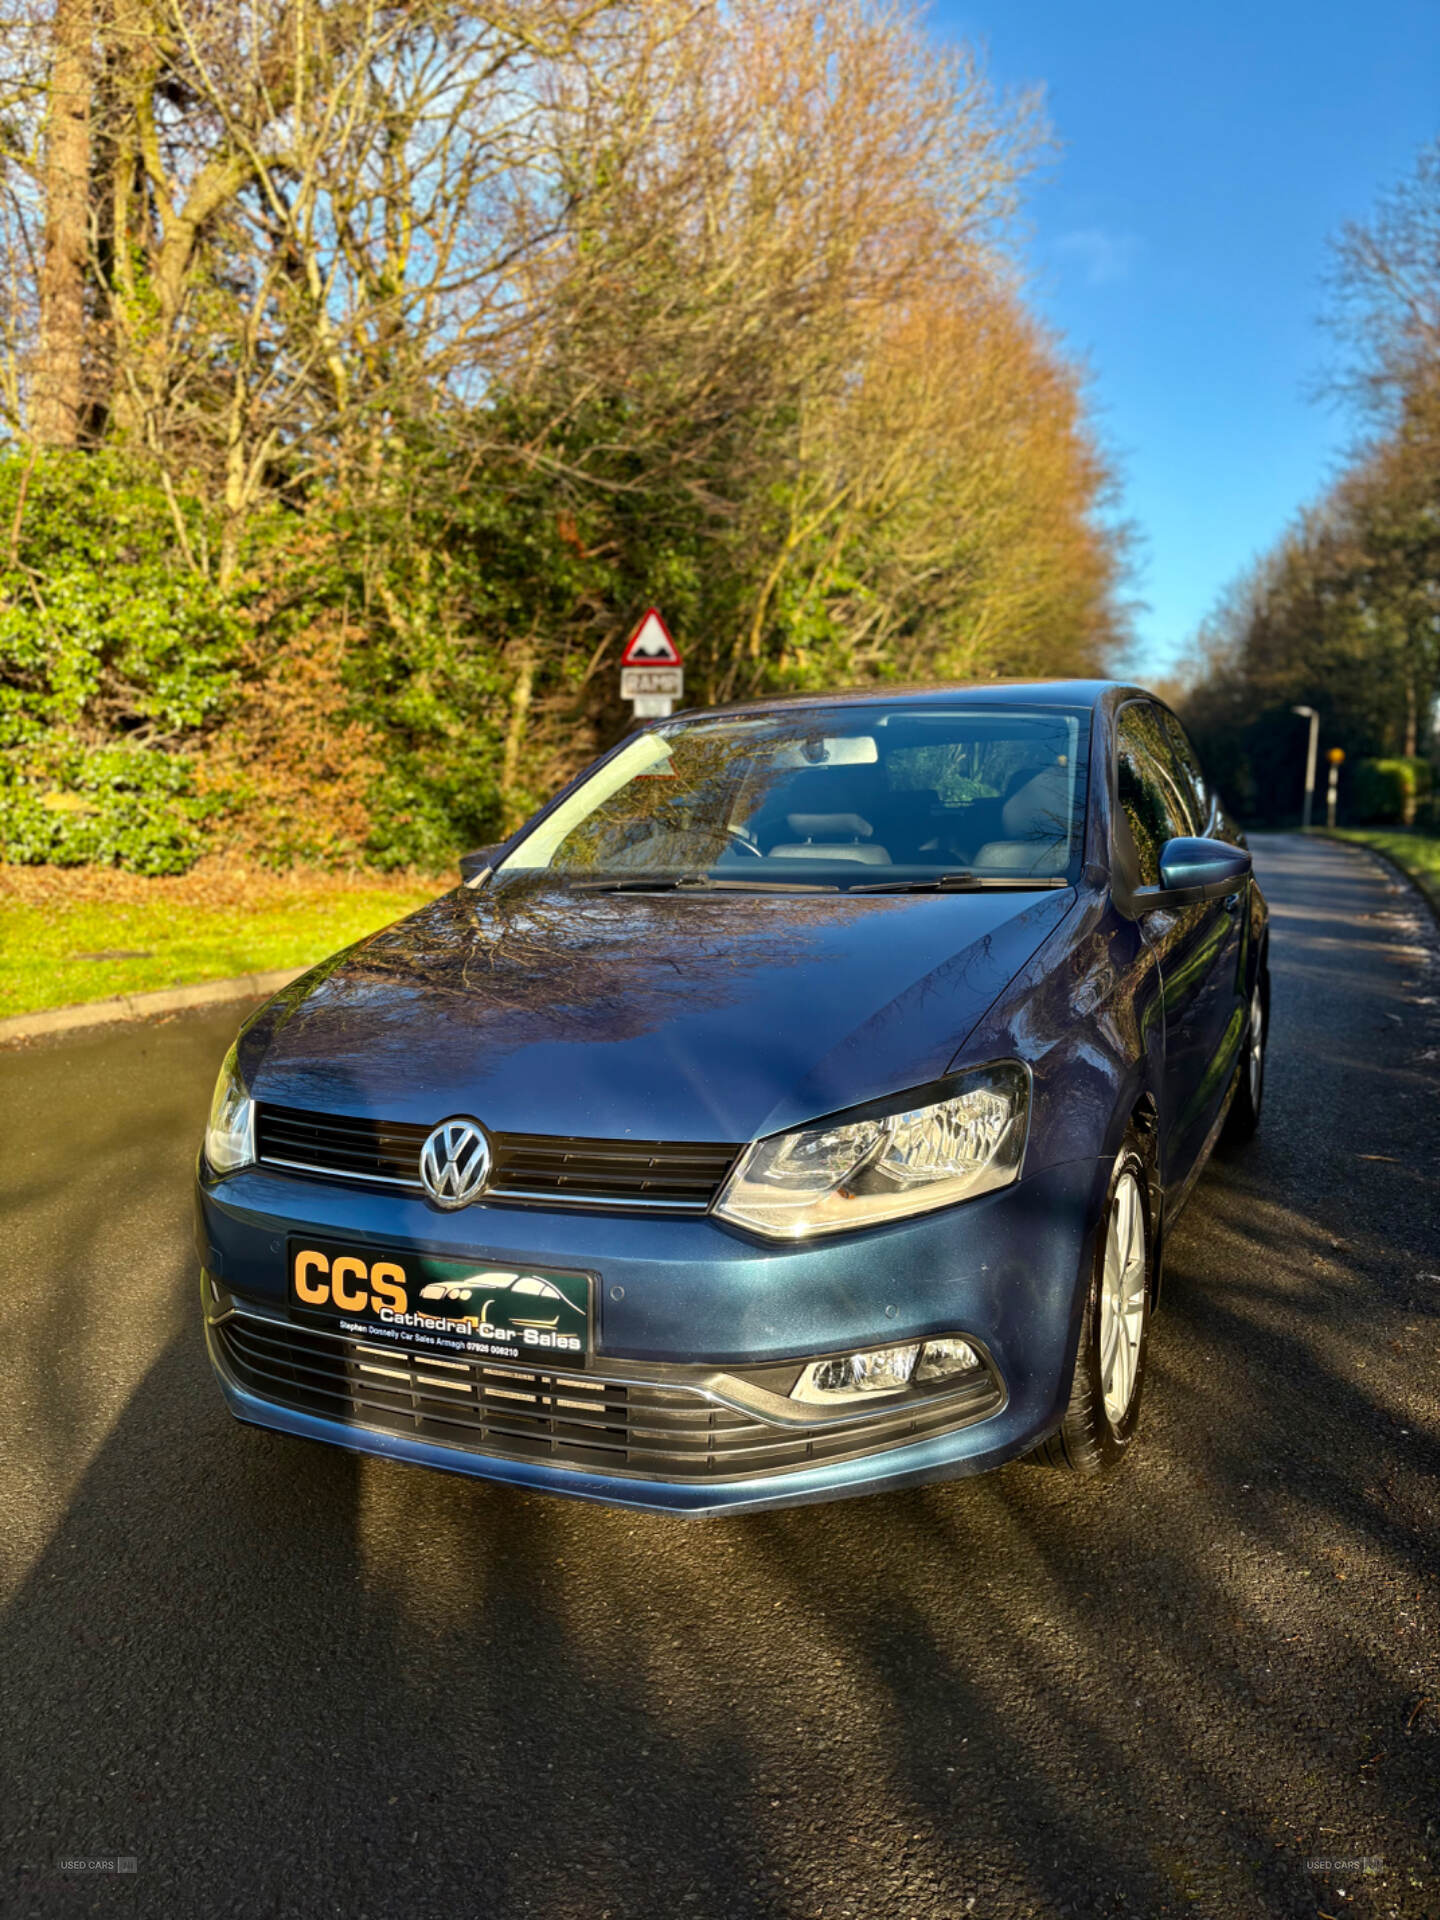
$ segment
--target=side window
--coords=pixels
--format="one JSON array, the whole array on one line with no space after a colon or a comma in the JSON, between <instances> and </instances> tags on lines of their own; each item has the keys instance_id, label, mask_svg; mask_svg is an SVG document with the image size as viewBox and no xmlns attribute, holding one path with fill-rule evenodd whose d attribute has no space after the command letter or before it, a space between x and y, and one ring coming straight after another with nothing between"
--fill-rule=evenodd
<instances>
[{"instance_id":1,"label":"side window","mask_svg":"<svg viewBox=\"0 0 1440 1920\"><path fill-rule=\"evenodd\" d=\"M1158 885L1160 852L1167 840L1191 833L1187 810L1182 807L1166 762L1166 743L1158 709L1135 703L1122 709L1118 727L1117 750L1118 800L1130 827L1138 855L1140 884Z\"/></svg>"},{"instance_id":2,"label":"side window","mask_svg":"<svg viewBox=\"0 0 1440 1920\"><path fill-rule=\"evenodd\" d=\"M1171 762L1189 801L1196 835L1203 835L1210 820L1211 802L1206 780L1197 755L1180 723L1172 713L1164 712L1162 716L1171 750Z\"/></svg>"}]
</instances>

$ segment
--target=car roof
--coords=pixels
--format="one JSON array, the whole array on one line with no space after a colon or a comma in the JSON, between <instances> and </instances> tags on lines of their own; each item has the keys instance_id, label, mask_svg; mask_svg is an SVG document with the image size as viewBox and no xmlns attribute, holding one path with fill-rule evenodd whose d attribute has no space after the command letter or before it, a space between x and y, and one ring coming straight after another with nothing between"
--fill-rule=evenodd
<instances>
[{"instance_id":1,"label":"car roof","mask_svg":"<svg viewBox=\"0 0 1440 1920\"><path fill-rule=\"evenodd\" d=\"M919 708L948 705L960 694L967 701L999 708L1044 705L1095 707L1121 698L1152 697L1143 688L1127 682L1095 679L1049 680L996 680L893 686L882 685L823 692L772 696L686 712L710 716L790 712L848 706L903 705Z\"/></svg>"}]
</instances>

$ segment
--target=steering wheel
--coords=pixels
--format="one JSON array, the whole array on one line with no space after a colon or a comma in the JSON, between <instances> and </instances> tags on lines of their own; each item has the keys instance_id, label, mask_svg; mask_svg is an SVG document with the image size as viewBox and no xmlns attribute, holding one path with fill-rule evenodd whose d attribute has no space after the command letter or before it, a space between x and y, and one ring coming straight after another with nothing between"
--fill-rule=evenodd
<instances>
[{"instance_id":1,"label":"steering wheel","mask_svg":"<svg viewBox=\"0 0 1440 1920\"><path fill-rule=\"evenodd\" d=\"M728 826L723 829L727 836L755 858L765 858L763 851L745 828Z\"/></svg>"}]
</instances>

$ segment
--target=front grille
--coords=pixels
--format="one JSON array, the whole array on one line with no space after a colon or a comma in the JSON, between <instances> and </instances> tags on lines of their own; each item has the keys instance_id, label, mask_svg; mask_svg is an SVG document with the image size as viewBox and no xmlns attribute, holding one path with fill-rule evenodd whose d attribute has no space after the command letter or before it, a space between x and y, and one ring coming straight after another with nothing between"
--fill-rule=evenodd
<instances>
[{"instance_id":1,"label":"front grille","mask_svg":"<svg viewBox=\"0 0 1440 1920\"><path fill-rule=\"evenodd\" d=\"M1005 1396L988 1371L932 1403L920 1400L848 1426L783 1427L722 1404L694 1387L608 1378L598 1372L544 1374L382 1348L277 1319L233 1312L212 1328L225 1367L242 1387L284 1407L493 1456L666 1481L746 1478L859 1457L971 1424L999 1409Z\"/></svg>"},{"instance_id":2,"label":"front grille","mask_svg":"<svg viewBox=\"0 0 1440 1920\"><path fill-rule=\"evenodd\" d=\"M645 1141L501 1133L490 1136L494 1162L484 1200L695 1211L708 1209L741 1149L733 1144ZM295 1172L420 1189L419 1156L429 1126L328 1114L263 1104L256 1107L257 1155L260 1163Z\"/></svg>"},{"instance_id":3,"label":"front grille","mask_svg":"<svg viewBox=\"0 0 1440 1920\"><path fill-rule=\"evenodd\" d=\"M382 1183L419 1187L419 1150L431 1129L423 1126L349 1118L261 1104L256 1109L256 1153L261 1162L299 1171L320 1172Z\"/></svg>"}]
</instances>

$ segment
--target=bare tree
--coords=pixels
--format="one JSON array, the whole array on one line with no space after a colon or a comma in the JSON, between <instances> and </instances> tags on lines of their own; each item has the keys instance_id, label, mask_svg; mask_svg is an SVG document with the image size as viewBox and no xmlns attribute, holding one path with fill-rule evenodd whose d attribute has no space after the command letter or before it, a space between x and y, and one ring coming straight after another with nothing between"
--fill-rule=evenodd
<instances>
[{"instance_id":1,"label":"bare tree","mask_svg":"<svg viewBox=\"0 0 1440 1920\"><path fill-rule=\"evenodd\" d=\"M1391 420L1407 398L1440 387L1440 143L1439 139L1422 150L1412 175L1383 195L1371 219L1346 223L1335 242L1330 327L1351 348L1352 362L1335 384Z\"/></svg>"}]
</instances>

